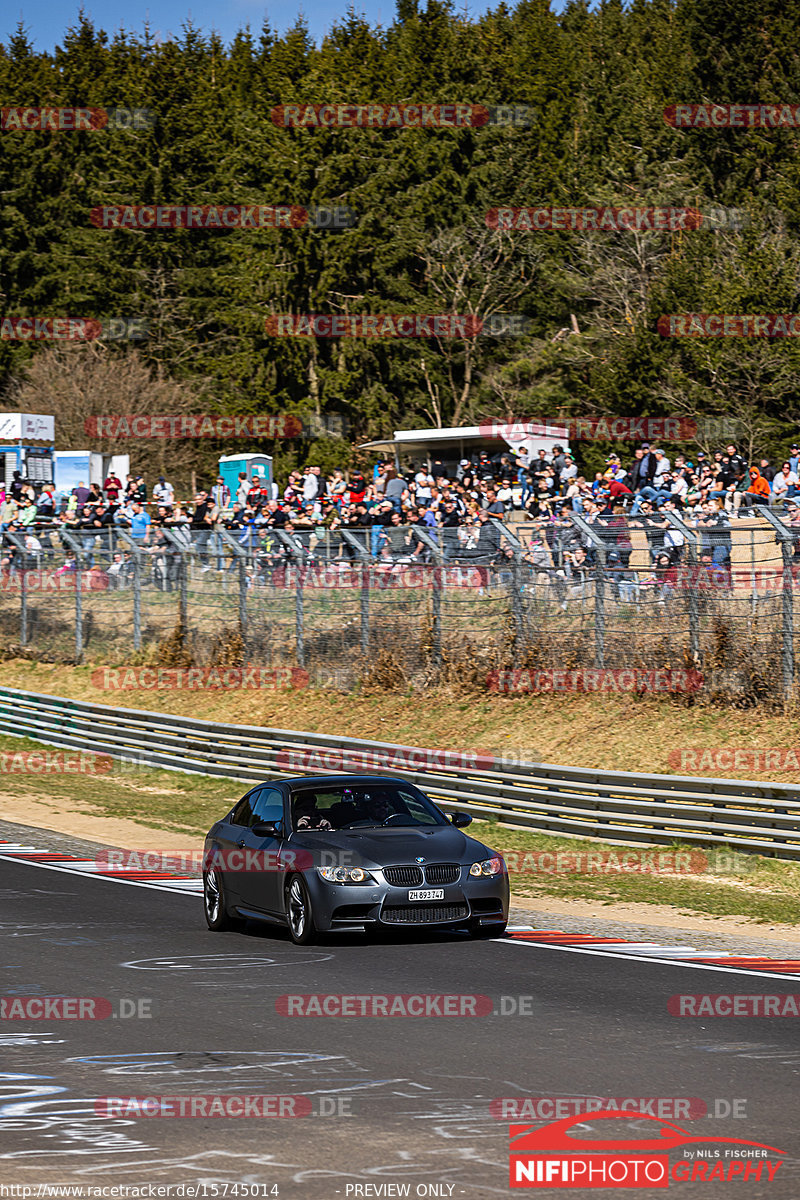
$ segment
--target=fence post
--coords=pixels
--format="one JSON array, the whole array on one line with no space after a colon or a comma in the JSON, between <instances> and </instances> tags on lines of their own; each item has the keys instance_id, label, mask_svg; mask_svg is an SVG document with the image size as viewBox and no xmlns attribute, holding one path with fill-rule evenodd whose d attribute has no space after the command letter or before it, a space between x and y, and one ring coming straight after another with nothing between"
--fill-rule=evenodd
<instances>
[{"instance_id":1,"label":"fence post","mask_svg":"<svg viewBox=\"0 0 800 1200\"><path fill-rule=\"evenodd\" d=\"M521 660L521 651L526 642L526 629L524 609L522 601L522 558L524 547L516 535L501 522L497 522L497 526L501 536L509 543L513 554L513 566L511 572L510 588L511 596L511 607L515 630L515 640L513 662L514 667L518 667Z\"/></svg>"},{"instance_id":2,"label":"fence post","mask_svg":"<svg viewBox=\"0 0 800 1200\"><path fill-rule=\"evenodd\" d=\"M6 531L5 538L17 549L22 567L20 573L21 587L20 591L21 597L20 620L20 646L26 646L28 639L27 576L26 559L26 551L24 539L10 531Z\"/></svg>"},{"instance_id":3,"label":"fence post","mask_svg":"<svg viewBox=\"0 0 800 1200\"><path fill-rule=\"evenodd\" d=\"M141 647L142 632L141 619L141 592L142 588L141 569L141 549L124 530L118 528L116 532L119 540L130 549L133 557L134 568L133 579L133 649L138 651Z\"/></svg>"},{"instance_id":4,"label":"fence post","mask_svg":"<svg viewBox=\"0 0 800 1200\"><path fill-rule=\"evenodd\" d=\"M311 556L308 550L299 539L283 530L275 530L280 541L289 551L290 557L296 561L298 570L295 594L296 657L299 666L305 667L304 620L304 597L303 593L304 575L304 560Z\"/></svg>"},{"instance_id":5,"label":"fence post","mask_svg":"<svg viewBox=\"0 0 800 1200\"><path fill-rule=\"evenodd\" d=\"M371 574L370 557L364 545L349 531L343 528L340 531L343 541L357 552L361 575L360 604L360 630L361 652L366 655L369 649L370 633L370 594Z\"/></svg>"},{"instance_id":6,"label":"fence post","mask_svg":"<svg viewBox=\"0 0 800 1200\"><path fill-rule=\"evenodd\" d=\"M296 646L296 655L299 666L305 667L304 627L304 597L303 588L305 569L304 564L298 563L297 570L295 600Z\"/></svg>"},{"instance_id":7,"label":"fence post","mask_svg":"<svg viewBox=\"0 0 800 1200\"><path fill-rule=\"evenodd\" d=\"M595 572L594 624L595 634L595 667L602 669L605 665L605 581L606 543L593 526L578 513L572 512L568 516L594 548L596 557Z\"/></svg>"},{"instance_id":8,"label":"fence post","mask_svg":"<svg viewBox=\"0 0 800 1200\"><path fill-rule=\"evenodd\" d=\"M239 626L244 648L244 657L247 662L247 576L246 572L247 560L247 553L222 525L217 525L214 536L220 539L217 545L227 546L237 560L238 568L239 602L238 613Z\"/></svg>"},{"instance_id":9,"label":"fence post","mask_svg":"<svg viewBox=\"0 0 800 1200\"><path fill-rule=\"evenodd\" d=\"M776 531L776 541L780 543L783 563L782 592L782 668L784 697L788 700L792 695L794 687L795 665L794 646L793 589L792 563L794 536L790 529L766 506L759 506L759 513L766 518Z\"/></svg>"},{"instance_id":10,"label":"fence post","mask_svg":"<svg viewBox=\"0 0 800 1200\"><path fill-rule=\"evenodd\" d=\"M699 614L697 581L698 577L698 545L701 539L696 529L692 529L672 510L663 510L663 514L669 522L683 534L687 545L689 572L688 605L689 633L689 645L690 655L697 666L700 665Z\"/></svg>"},{"instance_id":11,"label":"fence post","mask_svg":"<svg viewBox=\"0 0 800 1200\"><path fill-rule=\"evenodd\" d=\"M418 538L428 546L434 557L434 569L432 581L432 635L431 658L433 666L436 670L440 669L442 661L442 594L445 582L443 569L444 559L443 551L439 540L435 539L428 530L417 526L415 531Z\"/></svg>"},{"instance_id":12,"label":"fence post","mask_svg":"<svg viewBox=\"0 0 800 1200\"><path fill-rule=\"evenodd\" d=\"M27 646L28 636L27 589L27 571L23 569L21 573L21 598L20 621L20 646Z\"/></svg>"},{"instance_id":13,"label":"fence post","mask_svg":"<svg viewBox=\"0 0 800 1200\"><path fill-rule=\"evenodd\" d=\"M76 561L75 624L75 643L76 663L80 663L82 657L83 647L82 631L83 607L81 571L81 557L84 549L66 529L62 528L60 532L62 539L74 553Z\"/></svg>"}]
</instances>

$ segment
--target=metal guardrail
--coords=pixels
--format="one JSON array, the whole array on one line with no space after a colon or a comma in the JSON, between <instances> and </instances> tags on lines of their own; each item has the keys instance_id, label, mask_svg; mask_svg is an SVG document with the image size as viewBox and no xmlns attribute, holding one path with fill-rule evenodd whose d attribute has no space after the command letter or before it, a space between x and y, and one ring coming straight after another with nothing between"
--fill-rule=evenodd
<instances>
[{"instance_id":1,"label":"metal guardrail","mask_svg":"<svg viewBox=\"0 0 800 1200\"><path fill-rule=\"evenodd\" d=\"M628 843L726 845L779 858L800 859L800 801L797 790L787 785L649 774L619 773L539 763L506 763L494 770L497 761L478 753L440 751L305 732L222 724L145 710L118 708L0 687L0 734L34 739L55 746L99 753L145 766L252 781L279 775L350 773L392 774L418 784L446 810L462 809L478 817L571 837L592 837Z\"/></svg>"}]
</instances>

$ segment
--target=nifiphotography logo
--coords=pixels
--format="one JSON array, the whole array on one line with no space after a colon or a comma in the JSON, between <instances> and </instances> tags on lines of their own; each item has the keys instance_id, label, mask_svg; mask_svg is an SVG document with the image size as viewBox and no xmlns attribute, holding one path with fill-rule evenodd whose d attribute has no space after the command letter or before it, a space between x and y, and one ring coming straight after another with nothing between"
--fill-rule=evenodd
<instances>
[{"instance_id":1,"label":"nifiphotography logo","mask_svg":"<svg viewBox=\"0 0 800 1200\"><path fill-rule=\"evenodd\" d=\"M528 1125L510 1124L510 1188L668 1188L670 1183L731 1181L737 1179L772 1182L783 1162L769 1157L786 1153L776 1147L737 1138L714 1137L690 1132L676 1125L642 1114L636 1120L653 1121L652 1135L628 1139L588 1139L570 1134L570 1127L586 1123L587 1117L579 1113L537 1128ZM591 1113L591 1120L601 1119L630 1121L631 1113L613 1109ZM684 1156L671 1164L667 1151L681 1150Z\"/></svg>"}]
</instances>

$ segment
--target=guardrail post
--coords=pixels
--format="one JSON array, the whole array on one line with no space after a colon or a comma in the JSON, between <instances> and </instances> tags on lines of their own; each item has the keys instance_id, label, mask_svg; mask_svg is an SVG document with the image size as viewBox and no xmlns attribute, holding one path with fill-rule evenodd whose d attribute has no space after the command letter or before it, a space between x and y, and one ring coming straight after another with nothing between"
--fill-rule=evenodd
<instances>
[{"instance_id":1,"label":"guardrail post","mask_svg":"<svg viewBox=\"0 0 800 1200\"><path fill-rule=\"evenodd\" d=\"M416 536L427 545L432 552L434 559L434 569L432 583L432 621L431 658L433 666L437 670L441 667L442 657L442 593L444 585L444 556L440 543L433 537L429 531L416 526Z\"/></svg>"},{"instance_id":2,"label":"guardrail post","mask_svg":"<svg viewBox=\"0 0 800 1200\"><path fill-rule=\"evenodd\" d=\"M690 655L696 664L700 665L699 616L698 593L697 583L698 577L698 548L701 538L697 531L690 528L678 515L675 511L670 510L662 512L667 520L684 535L688 552L689 578L688 600L689 642Z\"/></svg>"},{"instance_id":3,"label":"guardrail post","mask_svg":"<svg viewBox=\"0 0 800 1200\"><path fill-rule=\"evenodd\" d=\"M760 514L764 516L776 531L776 539L781 545L783 567L782 588L782 668L784 697L789 700L793 692L795 671L793 606L794 602L794 584L792 572L792 564L794 535L778 517L765 506L760 506Z\"/></svg>"},{"instance_id":4,"label":"guardrail post","mask_svg":"<svg viewBox=\"0 0 800 1200\"><path fill-rule=\"evenodd\" d=\"M586 521L579 513L567 514L594 548L596 557L595 574L594 624L595 634L595 668L603 668L605 664L605 583L606 543L591 524Z\"/></svg>"}]
</instances>

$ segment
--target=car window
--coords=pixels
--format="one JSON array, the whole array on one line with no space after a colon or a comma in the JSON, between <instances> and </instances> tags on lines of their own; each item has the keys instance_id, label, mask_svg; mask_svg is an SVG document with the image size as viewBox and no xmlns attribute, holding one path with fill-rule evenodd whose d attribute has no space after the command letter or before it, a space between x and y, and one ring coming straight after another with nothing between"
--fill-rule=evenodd
<instances>
[{"instance_id":1,"label":"car window","mask_svg":"<svg viewBox=\"0 0 800 1200\"><path fill-rule=\"evenodd\" d=\"M230 819L231 823L238 825L249 826L252 820L251 800L256 796L257 788L243 797L237 804L231 814Z\"/></svg>"},{"instance_id":2,"label":"car window","mask_svg":"<svg viewBox=\"0 0 800 1200\"><path fill-rule=\"evenodd\" d=\"M230 819L233 824L250 827L258 821L279 821L283 819L283 810L282 795L279 789L264 787L254 789L239 801L232 814Z\"/></svg>"},{"instance_id":3,"label":"car window","mask_svg":"<svg viewBox=\"0 0 800 1200\"><path fill-rule=\"evenodd\" d=\"M312 808L336 829L364 826L379 827L386 823L411 826L448 824L447 818L421 793L399 788L395 785L374 782L328 789L305 787L292 793L292 812L300 795L310 799Z\"/></svg>"},{"instance_id":4,"label":"car window","mask_svg":"<svg viewBox=\"0 0 800 1200\"><path fill-rule=\"evenodd\" d=\"M281 791L275 788L263 788L253 795L251 802L251 807L255 821L264 821L277 822L283 820L283 799Z\"/></svg>"}]
</instances>

